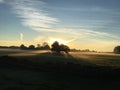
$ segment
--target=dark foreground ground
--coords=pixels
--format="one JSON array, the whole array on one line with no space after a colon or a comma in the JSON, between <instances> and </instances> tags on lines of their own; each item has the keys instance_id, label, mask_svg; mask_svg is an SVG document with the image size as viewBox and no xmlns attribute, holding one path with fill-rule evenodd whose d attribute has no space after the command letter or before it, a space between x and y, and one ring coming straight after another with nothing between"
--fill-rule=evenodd
<instances>
[{"instance_id":1,"label":"dark foreground ground","mask_svg":"<svg viewBox=\"0 0 120 90\"><path fill-rule=\"evenodd\" d=\"M67 59L68 60L73 61L71 60L75 61L77 60L72 57L68 58L66 58L62 56L54 57L50 56L47 54L48 57L44 56L44 57L41 56L34 61L30 60L26 58L15 57L11 56L1 56L0 59L0 90L120 90L120 68L115 68L107 66L100 66L92 64L84 64L83 66L83 63L87 63L88 62L82 62L82 59L81 61L82 63L67 62ZM51 62L53 59L53 61L58 59L65 60L66 62L58 62L55 63ZM45 60L48 62L46 62L42 63L38 60ZM50 62L48 61L46 60L52 60Z\"/></svg>"}]
</instances>

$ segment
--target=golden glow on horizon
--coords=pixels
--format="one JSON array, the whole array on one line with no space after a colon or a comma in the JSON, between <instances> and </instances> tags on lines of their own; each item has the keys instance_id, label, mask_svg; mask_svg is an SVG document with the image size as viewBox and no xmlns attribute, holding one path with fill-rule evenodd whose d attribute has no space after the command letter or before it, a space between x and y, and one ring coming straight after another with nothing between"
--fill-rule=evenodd
<instances>
[{"instance_id":1,"label":"golden glow on horizon","mask_svg":"<svg viewBox=\"0 0 120 90\"><path fill-rule=\"evenodd\" d=\"M67 44L67 42L65 40L57 38L51 38L49 41L50 44L54 43L56 41L60 42L58 43L61 44Z\"/></svg>"},{"instance_id":2,"label":"golden glow on horizon","mask_svg":"<svg viewBox=\"0 0 120 90\"><path fill-rule=\"evenodd\" d=\"M105 52L103 51L108 52L112 52L114 48L117 44L116 42L112 41L106 42L108 41L99 41L101 40L97 41L98 40L91 41L91 44L90 42L84 43L84 41L82 40L78 40L82 42L75 41L76 39L67 40L62 38L53 38L51 37L43 41L49 42L47 43L51 46L52 43L56 41L57 41L61 44L63 44L67 45L71 48L82 49L80 50L88 49L98 51L100 51ZM2 40L0 42L0 46L20 46L22 44L26 45L24 46L35 45L36 46L38 44L42 44L43 42L41 38L39 39L37 39L39 40L35 42L34 40L32 41L33 40L29 41L25 41L25 39L22 43L19 39L17 40L13 40L9 41L5 40L6 41Z\"/></svg>"}]
</instances>

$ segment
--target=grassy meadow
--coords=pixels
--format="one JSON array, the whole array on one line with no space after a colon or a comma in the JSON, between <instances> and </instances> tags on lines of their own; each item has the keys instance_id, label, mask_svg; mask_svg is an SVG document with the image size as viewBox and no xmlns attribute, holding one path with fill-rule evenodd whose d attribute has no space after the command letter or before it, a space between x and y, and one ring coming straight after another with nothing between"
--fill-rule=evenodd
<instances>
[{"instance_id":1,"label":"grassy meadow","mask_svg":"<svg viewBox=\"0 0 120 90\"><path fill-rule=\"evenodd\" d=\"M71 52L67 55L63 53L62 55L58 55L47 50L36 51L28 50L2 50L4 49L0 50L0 90L102 90L100 89L107 90L113 90L119 89L120 81L120 54L108 53L86 52Z\"/></svg>"}]
</instances>

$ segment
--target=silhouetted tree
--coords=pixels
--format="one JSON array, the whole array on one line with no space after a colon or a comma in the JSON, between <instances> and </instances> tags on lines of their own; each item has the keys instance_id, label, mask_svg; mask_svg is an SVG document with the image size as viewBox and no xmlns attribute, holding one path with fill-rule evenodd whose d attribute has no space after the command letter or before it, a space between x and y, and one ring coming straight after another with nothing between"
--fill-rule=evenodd
<instances>
[{"instance_id":1,"label":"silhouetted tree","mask_svg":"<svg viewBox=\"0 0 120 90\"><path fill-rule=\"evenodd\" d=\"M49 44L47 42L43 42L43 45L42 46L44 47Z\"/></svg>"},{"instance_id":2,"label":"silhouetted tree","mask_svg":"<svg viewBox=\"0 0 120 90\"><path fill-rule=\"evenodd\" d=\"M60 47L60 51L63 51L68 54L68 53L70 50L70 49L67 45L61 44Z\"/></svg>"},{"instance_id":3,"label":"silhouetted tree","mask_svg":"<svg viewBox=\"0 0 120 90\"><path fill-rule=\"evenodd\" d=\"M43 42L43 49L48 50L50 50L50 47L47 42Z\"/></svg>"},{"instance_id":4,"label":"silhouetted tree","mask_svg":"<svg viewBox=\"0 0 120 90\"><path fill-rule=\"evenodd\" d=\"M59 43L60 42L56 41L50 46L52 46L51 50L56 52L59 53L60 53L60 48Z\"/></svg>"},{"instance_id":5,"label":"silhouetted tree","mask_svg":"<svg viewBox=\"0 0 120 90\"><path fill-rule=\"evenodd\" d=\"M61 44L60 46L58 41L55 41L52 45L52 46L51 50L56 52L59 53L62 51L63 51L68 54L68 53L70 50L70 49L67 45Z\"/></svg>"},{"instance_id":6,"label":"silhouetted tree","mask_svg":"<svg viewBox=\"0 0 120 90\"><path fill-rule=\"evenodd\" d=\"M20 47L20 49L27 49L27 47L23 44L21 44Z\"/></svg>"},{"instance_id":7,"label":"silhouetted tree","mask_svg":"<svg viewBox=\"0 0 120 90\"><path fill-rule=\"evenodd\" d=\"M43 47L45 50L50 50L50 46L48 45L47 45Z\"/></svg>"},{"instance_id":8,"label":"silhouetted tree","mask_svg":"<svg viewBox=\"0 0 120 90\"><path fill-rule=\"evenodd\" d=\"M38 43L36 48L41 48L41 45L39 44Z\"/></svg>"},{"instance_id":9,"label":"silhouetted tree","mask_svg":"<svg viewBox=\"0 0 120 90\"><path fill-rule=\"evenodd\" d=\"M90 50L88 49L83 50L86 52L90 52Z\"/></svg>"},{"instance_id":10,"label":"silhouetted tree","mask_svg":"<svg viewBox=\"0 0 120 90\"><path fill-rule=\"evenodd\" d=\"M35 49L35 46L33 45L31 45L27 48L30 49Z\"/></svg>"},{"instance_id":11,"label":"silhouetted tree","mask_svg":"<svg viewBox=\"0 0 120 90\"><path fill-rule=\"evenodd\" d=\"M120 46L116 46L114 49L114 53L118 53L116 54L120 53Z\"/></svg>"}]
</instances>

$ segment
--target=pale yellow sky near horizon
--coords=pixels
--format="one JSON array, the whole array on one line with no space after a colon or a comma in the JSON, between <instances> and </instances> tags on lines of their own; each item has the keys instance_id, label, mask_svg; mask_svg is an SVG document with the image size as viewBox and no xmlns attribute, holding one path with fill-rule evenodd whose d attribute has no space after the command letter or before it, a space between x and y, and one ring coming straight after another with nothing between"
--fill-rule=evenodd
<instances>
[{"instance_id":1,"label":"pale yellow sky near horizon","mask_svg":"<svg viewBox=\"0 0 120 90\"><path fill-rule=\"evenodd\" d=\"M91 42L91 44L88 43L90 42L86 43L82 43L82 40L81 43L77 44L79 43L76 41L72 41L68 43L66 43L67 41L60 39L56 39L52 38L52 40L50 39L46 41L40 42L39 43L36 41L35 40L31 41L20 41L22 40L14 41L2 41L0 42L0 46L21 46L19 45L23 44L27 46L32 45L38 46L36 45L38 44L42 45L43 42L48 42L48 43L51 47L52 42L56 41L60 42L61 45L62 43L67 45L71 48L73 49L73 48L82 50L87 49L98 51L105 52L112 52L115 46L116 46L118 45L114 42L113 41L109 42L105 42L101 41L103 42L97 41L95 42L97 43Z\"/></svg>"}]
</instances>

